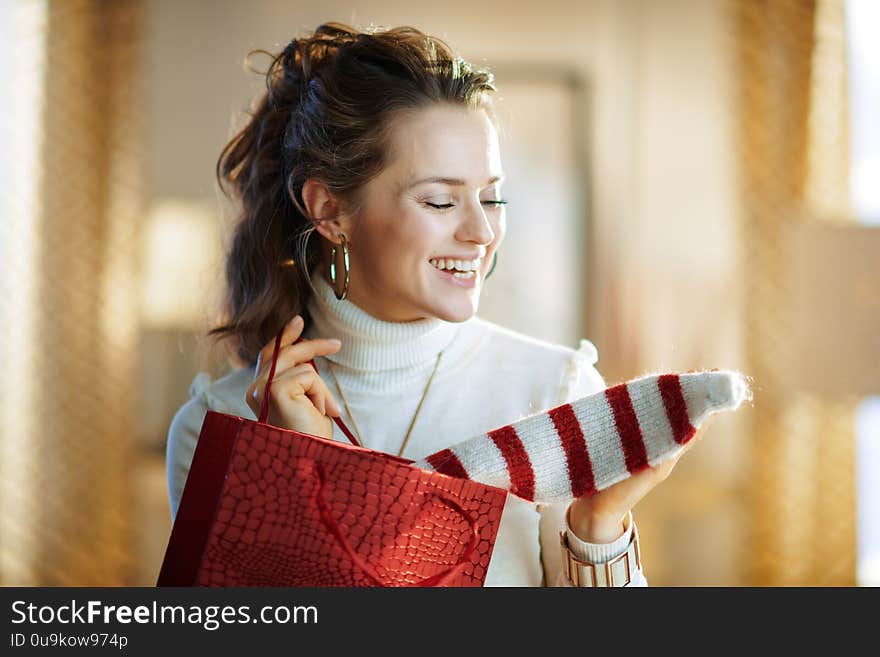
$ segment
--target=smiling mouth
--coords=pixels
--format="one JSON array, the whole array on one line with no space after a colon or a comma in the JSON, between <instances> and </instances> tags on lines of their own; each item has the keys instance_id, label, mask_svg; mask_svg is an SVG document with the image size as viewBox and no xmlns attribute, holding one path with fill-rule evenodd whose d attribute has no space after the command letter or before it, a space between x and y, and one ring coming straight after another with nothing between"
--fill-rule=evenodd
<instances>
[{"instance_id":1,"label":"smiling mouth","mask_svg":"<svg viewBox=\"0 0 880 657\"><path fill-rule=\"evenodd\" d=\"M457 260L438 258L433 258L428 261L433 267L445 273L450 274L456 278L467 279L475 278L483 259L479 258L472 260Z\"/></svg>"}]
</instances>

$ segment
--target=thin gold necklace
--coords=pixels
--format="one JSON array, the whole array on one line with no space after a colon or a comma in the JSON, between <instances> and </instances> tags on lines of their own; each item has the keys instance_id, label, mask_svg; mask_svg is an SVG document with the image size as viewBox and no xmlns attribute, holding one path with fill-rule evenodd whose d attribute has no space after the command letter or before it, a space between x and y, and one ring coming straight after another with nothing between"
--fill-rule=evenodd
<instances>
[{"instance_id":1,"label":"thin gold necklace","mask_svg":"<svg viewBox=\"0 0 880 657\"><path fill-rule=\"evenodd\" d=\"M442 350L438 355L434 368L429 378L418 405L410 423L401 447L396 456L402 456L407 445L412 431L431 385L434 377L438 369L443 352ZM357 422L350 409L344 394L334 371L330 360L326 359L329 371L334 380L336 387L343 402L346 411L353 424L359 444L365 447Z\"/></svg>"}]
</instances>

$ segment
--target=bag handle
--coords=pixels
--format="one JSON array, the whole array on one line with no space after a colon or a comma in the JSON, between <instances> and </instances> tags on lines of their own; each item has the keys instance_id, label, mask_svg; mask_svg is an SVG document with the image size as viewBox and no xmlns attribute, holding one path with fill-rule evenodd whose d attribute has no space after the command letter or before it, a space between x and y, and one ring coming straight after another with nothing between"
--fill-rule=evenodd
<instances>
[{"instance_id":1,"label":"bag handle","mask_svg":"<svg viewBox=\"0 0 880 657\"><path fill-rule=\"evenodd\" d=\"M264 424L267 423L269 412L269 393L274 376L278 357L280 350L281 339L285 328L283 326L276 336L274 350L270 370L268 375L265 393L261 405L259 418L259 422ZM353 445L362 447L358 441L341 419L342 418L332 418ZM309 362L316 372L318 371L313 358ZM294 344L300 341L302 337L296 340Z\"/></svg>"},{"instance_id":2,"label":"bag handle","mask_svg":"<svg viewBox=\"0 0 880 657\"><path fill-rule=\"evenodd\" d=\"M342 533L341 529L331 513L323 493L325 482L323 467L319 463L312 461L318 483L315 493L315 501L320 513L323 522L356 565L378 586L385 586L378 576L356 552ZM412 587L433 587L442 586L464 566L470 560L478 541L477 523L462 507L452 500L437 496L445 504L465 518L470 526L470 540L459 561L454 565L442 572L414 583L406 584Z\"/></svg>"}]
</instances>

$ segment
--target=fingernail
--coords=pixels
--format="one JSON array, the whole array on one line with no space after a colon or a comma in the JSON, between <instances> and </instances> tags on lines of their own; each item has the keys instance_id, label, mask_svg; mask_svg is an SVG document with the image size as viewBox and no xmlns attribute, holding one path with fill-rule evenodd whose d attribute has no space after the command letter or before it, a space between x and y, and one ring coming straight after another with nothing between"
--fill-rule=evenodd
<instances>
[{"instance_id":1,"label":"fingernail","mask_svg":"<svg viewBox=\"0 0 880 657\"><path fill-rule=\"evenodd\" d=\"M297 314L290 320L289 325L293 325L297 323L298 321L302 319L300 315L298 314Z\"/></svg>"},{"instance_id":2,"label":"fingernail","mask_svg":"<svg viewBox=\"0 0 880 657\"><path fill-rule=\"evenodd\" d=\"M341 341L338 339L334 339L336 338L332 339L328 339L328 342L333 345L337 346L341 346Z\"/></svg>"}]
</instances>

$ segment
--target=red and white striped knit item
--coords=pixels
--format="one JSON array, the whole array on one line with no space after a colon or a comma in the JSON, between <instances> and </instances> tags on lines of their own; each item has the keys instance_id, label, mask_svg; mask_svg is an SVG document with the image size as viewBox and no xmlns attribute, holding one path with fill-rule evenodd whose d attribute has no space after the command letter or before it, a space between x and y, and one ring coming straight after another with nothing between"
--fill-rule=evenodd
<instances>
[{"instance_id":1,"label":"red and white striped knit item","mask_svg":"<svg viewBox=\"0 0 880 657\"><path fill-rule=\"evenodd\" d=\"M751 393L743 375L737 372L712 370L708 372L657 374L632 380L479 435L414 463L418 467L503 488L524 499L536 502L550 502L590 495L627 478L637 472L671 458L693 437L701 424L712 412L737 409L744 399L751 399Z\"/></svg>"}]
</instances>

